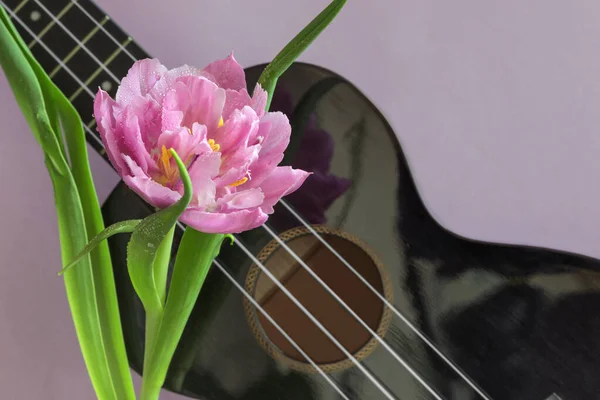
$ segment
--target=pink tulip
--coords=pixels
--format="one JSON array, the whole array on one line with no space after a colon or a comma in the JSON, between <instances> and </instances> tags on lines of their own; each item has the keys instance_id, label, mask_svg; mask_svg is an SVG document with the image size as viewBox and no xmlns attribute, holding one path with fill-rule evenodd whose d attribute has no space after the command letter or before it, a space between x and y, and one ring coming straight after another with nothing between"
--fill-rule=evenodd
<instances>
[{"instance_id":1,"label":"pink tulip","mask_svg":"<svg viewBox=\"0 0 600 400\"><path fill-rule=\"evenodd\" d=\"M279 112L264 113L268 94L257 84L252 98L247 91L244 71L231 54L227 59L214 62L202 70L187 66L169 70L156 59L147 59L136 62L122 81L114 101L103 89L98 91L94 105L94 111L99 131L111 162L127 185L153 206L164 208L174 203L181 197L183 189L176 164L168 150L172 147L186 164L193 184L194 195L189 207L181 216L182 222L199 231L207 233L236 233L255 228L264 223L280 198L297 190L310 174L290 167L277 167L289 142L291 128L287 117Z\"/></svg>"}]
</instances>

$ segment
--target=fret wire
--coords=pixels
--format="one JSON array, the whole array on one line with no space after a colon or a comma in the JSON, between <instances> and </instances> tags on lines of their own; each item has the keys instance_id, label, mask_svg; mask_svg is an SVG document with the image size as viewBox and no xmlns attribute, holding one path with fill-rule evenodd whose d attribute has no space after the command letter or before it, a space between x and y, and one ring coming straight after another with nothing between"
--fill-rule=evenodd
<instances>
[{"instance_id":1,"label":"fret wire","mask_svg":"<svg viewBox=\"0 0 600 400\"><path fill-rule=\"evenodd\" d=\"M136 58L131 55L127 50L123 48L125 51L129 56L130 57L135 60ZM93 136L94 136L94 139L98 140L98 139L88 128L88 132ZM84 13L87 14L91 19L91 16L83 9L77 4L79 8L81 8ZM93 125L94 122L95 124L95 120L92 120L89 125ZM113 40L114 41L118 44L115 40L111 35L109 35ZM24 2L22 4L24 3L29 0L24 0ZM105 33L107 31L103 29L102 29ZM96 23L98 23L97 20ZM98 70L99 71L101 68Z\"/></svg>"},{"instance_id":2,"label":"fret wire","mask_svg":"<svg viewBox=\"0 0 600 400\"><path fill-rule=\"evenodd\" d=\"M391 349L386 346L386 350L390 351L390 354L395 355L396 360L400 362L403 367L408 370L408 372L428 390L436 399L441 400L441 397L430 387L426 384L416 371L415 371L403 360L396 355ZM326 330L321 326L319 326L318 320L313 320L313 323L317 324L330 339L344 352L345 348L341 347L335 338ZM379 383L372 379L373 377L365 370L361 371L366 374L375 384L389 399L393 398L389 394ZM349 311L352 312L352 310L343 302L339 298L335 298ZM379 338L376 334L371 331L371 334L378 339L380 339L380 343L387 344ZM239 247L249 255L250 255L248 251L243 247L238 244ZM289 293L288 296L292 301L297 300L292 295L291 297ZM357 315L354 315L357 320L364 323ZM322 282L319 282L326 287L331 291L331 289ZM277 237L272 232L268 232L272 235L270 236ZM261 268L265 272L268 274L268 270ZM115 79L115 83L119 83L118 79L114 78ZM92 120L94 121L90 121L90 124L96 121ZM348 353L347 356L353 357ZM301 303L296 305L300 306ZM291 254L295 254L292 251ZM306 266L304 267L309 270ZM356 364L360 367L358 363ZM304 312L307 313L307 310ZM88 131L90 131L88 127ZM307 315L311 313L309 313L309 311Z\"/></svg>"},{"instance_id":3,"label":"fret wire","mask_svg":"<svg viewBox=\"0 0 600 400\"><path fill-rule=\"evenodd\" d=\"M118 56L127 45L133 41L132 37L128 37L122 44L121 42L121 47L117 48L104 62L104 65L107 66ZM100 67L95 70L85 82L86 87L99 75L102 70L102 67ZM82 92L83 88L79 87L69 98L71 102Z\"/></svg>"},{"instance_id":4,"label":"fret wire","mask_svg":"<svg viewBox=\"0 0 600 400\"><path fill-rule=\"evenodd\" d=\"M36 58L42 68L46 71L53 69L58 64L54 58L50 55L48 51L41 46L36 46L31 51L32 55ZM18 26L19 35L30 37L29 33L19 24L14 24Z\"/></svg>"},{"instance_id":5,"label":"fret wire","mask_svg":"<svg viewBox=\"0 0 600 400\"><path fill-rule=\"evenodd\" d=\"M3 0L0 0L0 4L6 9L10 16L22 26L32 37L36 38L38 42L59 65L64 69L71 74L73 78L80 86L84 86L83 82L75 75L67 65L63 63L61 59L51 50L49 48L42 40L38 39L34 32L27 26L19 16L7 7ZM85 88L86 91L90 96L95 97L93 92L86 87Z\"/></svg>"},{"instance_id":6,"label":"fret wire","mask_svg":"<svg viewBox=\"0 0 600 400\"><path fill-rule=\"evenodd\" d=\"M75 54L80 50L81 50L81 46L85 45L99 30L99 26L96 26L87 36L83 38L80 45L78 44L63 60L64 63L68 63ZM58 66L49 74L52 79L55 75L62 67ZM110 19L106 18L99 23L103 25Z\"/></svg>"},{"instance_id":7,"label":"fret wire","mask_svg":"<svg viewBox=\"0 0 600 400\"><path fill-rule=\"evenodd\" d=\"M117 39L113 36L103 27L99 28L116 44L121 47L122 51L130 57L133 61L137 61L137 58L130 53L126 48L121 45ZM71 0L73 4L74 4L92 21L96 24L98 24L98 21L84 8L80 5L78 0ZM23 1L27 1L29 0L25 0Z\"/></svg>"},{"instance_id":8,"label":"fret wire","mask_svg":"<svg viewBox=\"0 0 600 400\"><path fill-rule=\"evenodd\" d=\"M286 293L291 300L299 307L303 310L303 311L334 343L338 347L352 359L356 365L387 398L394 399L386 389L361 365L357 361L335 338L331 333L324 328L320 323L308 310L304 309L303 305L297 301L297 299L289 293ZM91 134L101 147L101 149L104 149L103 144L97 136L86 126L86 130ZM248 255L254 259L253 255L240 243L236 244ZM267 275L270 275L270 271L259 262L257 263ZM287 291L275 278L275 282L285 293ZM87 90L91 97L95 96L89 90ZM118 83L118 79L114 78L116 83ZM414 372L409 370L414 377ZM65 69L68 70L65 64ZM273 281L274 278L270 276ZM58 20L57 23L61 24ZM99 60L96 61L100 64ZM44 43L38 40L42 44ZM429 387L426 384L425 387Z\"/></svg>"},{"instance_id":9,"label":"fret wire","mask_svg":"<svg viewBox=\"0 0 600 400\"><path fill-rule=\"evenodd\" d=\"M55 25L55 21L50 21L42 30L37 36L38 39L42 39L47 32ZM59 19L66 14L73 5L72 3L68 3L57 15L58 20ZM30 49L38 42L34 39L32 39L28 45Z\"/></svg>"},{"instance_id":10,"label":"fret wire","mask_svg":"<svg viewBox=\"0 0 600 400\"><path fill-rule=\"evenodd\" d=\"M317 324L326 335L348 356L349 356L362 371L388 398L393 399L393 397L381 386L379 382L370 375L357 361L335 338L331 333L327 331L313 315L307 310L305 310L302 304L297 302L297 300L289 293L287 293L291 300L295 300L295 302L311 319L313 323ZM86 130L95 138L99 145L103 146L102 142L98 138L87 126ZM62 61L57 59L58 62L64 66L63 68L68 71L70 70ZM248 254L252 256L245 247L238 243L238 247L241 247ZM276 282L284 292L288 291L275 279ZM271 274L262 264L261 267L269 276ZM45 44L38 38L34 39L41 45ZM24 23L14 14L15 19L16 19L22 24ZM57 20L55 21L65 29L63 25ZM88 90L90 96L94 97L92 92ZM81 47L85 45L78 41ZM82 82L77 78L75 77L78 82ZM40 4L44 8L48 13L48 10ZM118 83L118 78L114 80ZM96 59L99 64L101 62Z\"/></svg>"},{"instance_id":11,"label":"fret wire","mask_svg":"<svg viewBox=\"0 0 600 400\"><path fill-rule=\"evenodd\" d=\"M352 314L357 321L361 322L370 332L394 357L408 372L438 400L442 398L428 385L424 381L419 374L415 371L399 356L392 350L390 349L388 345L361 320L355 312L332 291L332 289L319 279L319 283L330 291L334 298ZM270 235L277 240L279 238L270 229L263 225L263 228L267 229ZM90 132L90 127L97 122L93 118L85 128ZM298 257L290 248L285 249L296 258L298 262L302 262ZM307 271L312 272L306 264L302 263ZM376 384L385 394L388 394L386 390ZM320 328L329 336L330 336L329 332L325 331L324 328ZM293 298L288 294L288 296L293 300L297 300ZM243 251L247 252L247 250L242 247ZM368 374L367 370L362 373ZM285 246L281 241L281 245ZM116 83L120 83L117 80ZM313 323L317 323L314 320Z\"/></svg>"},{"instance_id":12,"label":"fret wire","mask_svg":"<svg viewBox=\"0 0 600 400\"><path fill-rule=\"evenodd\" d=\"M19 4L17 6L13 11L15 13L19 12L26 4L29 0L24 0Z\"/></svg>"},{"instance_id":13,"label":"fret wire","mask_svg":"<svg viewBox=\"0 0 600 400\"><path fill-rule=\"evenodd\" d=\"M36 3L60 26L76 43L80 45L83 50L96 62L102 67L103 67L108 74L117 82L119 82L119 80L111 71L104 67L100 60L82 44L80 40L68 29L57 18L38 0L32 0Z\"/></svg>"}]
</instances>

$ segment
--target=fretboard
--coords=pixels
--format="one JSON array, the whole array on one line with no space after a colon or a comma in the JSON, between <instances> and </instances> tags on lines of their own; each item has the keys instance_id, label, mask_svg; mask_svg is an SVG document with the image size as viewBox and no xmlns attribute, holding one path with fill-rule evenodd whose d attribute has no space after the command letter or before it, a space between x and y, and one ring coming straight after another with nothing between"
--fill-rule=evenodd
<instances>
[{"instance_id":1,"label":"fretboard","mask_svg":"<svg viewBox=\"0 0 600 400\"><path fill-rule=\"evenodd\" d=\"M56 84L70 100L80 114L83 121L87 139L96 151L106 159L106 155L97 133L93 113L93 97L100 86L114 97L120 79L124 76L135 60L148 57L147 53L139 46L100 9L89 0L0 0L0 5L4 6L19 32L38 61Z\"/></svg>"}]
</instances>

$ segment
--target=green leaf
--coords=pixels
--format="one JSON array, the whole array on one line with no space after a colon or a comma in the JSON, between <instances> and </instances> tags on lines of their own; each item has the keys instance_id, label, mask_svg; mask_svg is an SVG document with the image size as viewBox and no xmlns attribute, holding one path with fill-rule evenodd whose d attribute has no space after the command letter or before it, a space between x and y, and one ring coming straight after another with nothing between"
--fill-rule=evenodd
<instances>
[{"instance_id":1,"label":"green leaf","mask_svg":"<svg viewBox=\"0 0 600 400\"><path fill-rule=\"evenodd\" d=\"M192 198L192 184L185 166L175 151L171 149L171 153L176 161L184 188L184 194L176 203L169 207L151 215L142 220L133 233L128 244L128 271L134 288L144 306L146 312L160 311L163 307L160 295L157 289L152 268L154 264L160 245L176 223L180 215L184 212Z\"/></svg>"},{"instance_id":2,"label":"green leaf","mask_svg":"<svg viewBox=\"0 0 600 400\"><path fill-rule=\"evenodd\" d=\"M266 90L269 95L266 109L269 109L276 84L278 79L289 67L308 47L333 20L341 10L345 4L347 0L334 0L296 36L284 48L265 69L257 82Z\"/></svg>"},{"instance_id":3,"label":"green leaf","mask_svg":"<svg viewBox=\"0 0 600 400\"><path fill-rule=\"evenodd\" d=\"M184 212L192 198L193 189L190 177L185 166L175 151L170 148L170 152L177 164L184 189L184 193L180 200L171 206L143 219L134 231L128 244L127 255L127 262L129 274L134 288L144 307L146 314L145 350L143 371L147 370L146 364L149 358L163 313L163 305L166 289L166 277L175 225L180 215Z\"/></svg>"},{"instance_id":4,"label":"green leaf","mask_svg":"<svg viewBox=\"0 0 600 400\"><path fill-rule=\"evenodd\" d=\"M181 241L176 258L166 303L159 327L144 367L141 396L141 400L156 400L165 380L168 368L198 295L213 262L220 250L222 242L226 237L234 240L231 235L201 233L187 226Z\"/></svg>"},{"instance_id":5,"label":"green leaf","mask_svg":"<svg viewBox=\"0 0 600 400\"><path fill-rule=\"evenodd\" d=\"M112 263L107 241L102 241L90 254L93 277L96 287L96 295L101 328L112 379L117 389L119 399L135 399L135 395L123 335ZM86 141L81 120L76 110L64 95L60 91L54 90L54 99L59 112L61 125L63 129L73 176L81 199L88 237L92 237L104 230L104 223L98 198L93 181L88 158Z\"/></svg>"},{"instance_id":6,"label":"green leaf","mask_svg":"<svg viewBox=\"0 0 600 400\"><path fill-rule=\"evenodd\" d=\"M123 335L112 263L107 241L102 241L90 254L93 276L96 287L96 294L101 328L112 379L118 391L119 399L134 399L135 395ZM78 113L65 96L57 90L53 90L53 97L60 114L60 121L64 134L72 172L81 200L86 223L86 229L88 237L92 237L104 230L104 223L98 198L93 181L88 158L87 147L82 123Z\"/></svg>"},{"instance_id":7,"label":"green leaf","mask_svg":"<svg viewBox=\"0 0 600 400\"><path fill-rule=\"evenodd\" d=\"M164 238L158 250L153 267L153 271L156 289L162 305L164 305L166 298L166 291L168 271L170 260L171 260L172 246L175 230L175 224Z\"/></svg>"},{"instance_id":8,"label":"green leaf","mask_svg":"<svg viewBox=\"0 0 600 400\"><path fill-rule=\"evenodd\" d=\"M0 30L0 61L16 100L36 139L44 151L46 162L58 173L65 175L68 171L68 166L57 140L47 113L44 94L36 76L34 64L35 60L23 50L23 43L2 7L0 7L0 21L2 22Z\"/></svg>"},{"instance_id":9,"label":"green leaf","mask_svg":"<svg viewBox=\"0 0 600 400\"><path fill-rule=\"evenodd\" d=\"M106 228L96 236L77 254L73 260L62 269L58 274L61 275L80 261L83 257L87 255L99 245L103 241L114 235L122 233L132 233L141 220L137 219L135 220L129 220L118 222Z\"/></svg>"},{"instance_id":10,"label":"green leaf","mask_svg":"<svg viewBox=\"0 0 600 400\"><path fill-rule=\"evenodd\" d=\"M53 183L63 264L68 264L80 249L86 245L87 238L103 230L103 224L100 209L90 173L81 121L77 113L65 97L52 82L33 56L9 19L4 9L0 6L0 62L19 105L36 139L44 152L45 162ZM64 274L67 295L80 345L93 386L100 399L134 399L135 397L124 344L108 247L103 243L90 256L83 256L80 267ZM65 129L71 165L67 162L61 129Z\"/></svg>"}]
</instances>

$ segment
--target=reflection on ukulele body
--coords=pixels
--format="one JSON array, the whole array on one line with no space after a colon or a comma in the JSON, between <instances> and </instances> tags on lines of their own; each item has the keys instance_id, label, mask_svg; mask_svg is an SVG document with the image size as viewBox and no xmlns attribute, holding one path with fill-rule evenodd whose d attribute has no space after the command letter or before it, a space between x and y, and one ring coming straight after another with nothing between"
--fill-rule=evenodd
<instances>
[{"instance_id":1,"label":"reflection on ukulele body","mask_svg":"<svg viewBox=\"0 0 600 400\"><path fill-rule=\"evenodd\" d=\"M549 399L592 399L600 392L595 375L600 366L599 261L547 250L480 243L460 238L442 229L430 216L419 197L395 135L381 114L356 88L339 76L315 66L295 64L279 82L289 93L280 106L294 119L291 151L283 162L298 163L315 172L314 183L279 207L267 226L241 235L234 246L224 248L203 289L169 371L166 387L194 398L213 399L437 399ZM53 0L40 9L40 0L1 0L36 57L72 101L86 122L89 142L102 155L106 155L93 128L91 94L99 85L114 95L112 76L123 76L134 60L148 55L90 1ZM128 353L133 368L140 373L144 342L144 316L124 266L126 238L114 237L111 242ZM146 216L150 210L121 183L103 207L107 223ZM248 83L252 88L262 67L248 69ZM335 332L336 346L322 330ZM290 299L296 294L306 312ZM272 322L261 312L271 310ZM80 41L93 31L85 45Z\"/></svg>"}]
</instances>

